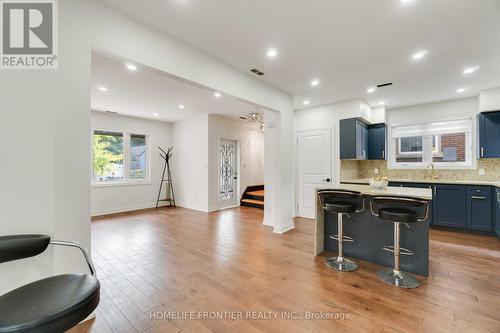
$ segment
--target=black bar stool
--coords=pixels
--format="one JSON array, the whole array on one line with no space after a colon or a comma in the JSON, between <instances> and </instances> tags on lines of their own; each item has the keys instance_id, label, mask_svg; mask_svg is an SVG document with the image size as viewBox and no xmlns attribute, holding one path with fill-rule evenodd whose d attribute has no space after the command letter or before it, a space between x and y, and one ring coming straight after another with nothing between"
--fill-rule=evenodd
<instances>
[{"instance_id":1,"label":"black bar stool","mask_svg":"<svg viewBox=\"0 0 500 333\"><path fill-rule=\"evenodd\" d=\"M353 242L353 238L343 235L343 224L342 219L344 214L350 217L348 214L362 212L364 209L364 200L362 194L359 192L344 190L320 190L318 192L320 204L326 213L333 213L338 214L338 234L328 236L332 239L337 240L338 244L338 257L328 257L325 262L327 266L340 271L347 272L353 271L358 268L357 264L353 261L343 257L343 242Z\"/></svg>"},{"instance_id":2,"label":"black bar stool","mask_svg":"<svg viewBox=\"0 0 500 333\"><path fill-rule=\"evenodd\" d=\"M403 223L409 227L408 224L422 222L427 220L429 212L429 206L427 201L408 197L390 196L374 196L370 202L370 207L372 214L394 224L394 244L391 246L386 246L382 249L394 253L394 267L380 271L378 274L379 278L386 283L403 288L417 288L419 284L418 280L408 273L404 272L400 270L400 255L414 255L413 251L400 247L400 224Z\"/></svg>"}]
</instances>

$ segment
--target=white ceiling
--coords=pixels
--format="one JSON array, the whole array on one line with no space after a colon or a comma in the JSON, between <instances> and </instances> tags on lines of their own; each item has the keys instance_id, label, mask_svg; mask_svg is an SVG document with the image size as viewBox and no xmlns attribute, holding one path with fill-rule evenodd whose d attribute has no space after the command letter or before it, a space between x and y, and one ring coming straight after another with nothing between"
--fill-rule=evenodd
<instances>
[{"instance_id":1,"label":"white ceiling","mask_svg":"<svg viewBox=\"0 0 500 333\"><path fill-rule=\"evenodd\" d=\"M133 73L126 68L127 61L116 59L93 53L92 60L92 71L91 106L94 111L110 111L125 115L171 122L181 121L197 114L217 114L235 118L251 112L255 112L255 107L250 104L223 94L220 98L215 98L214 91L206 90L172 78L165 73L159 72L139 64L134 64L139 68ZM109 90L104 93L98 89L102 86ZM179 109L180 104L185 105L185 109Z\"/></svg>"},{"instance_id":2,"label":"white ceiling","mask_svg":"<svg viewBox=\"0 0 500 333\"><path fill-rule=\"evenodd\" d=\"M260 79L295 96L297 109L303 107L303 99L311 99L309 107L361 97L374 106L384 99L389 108L476 95L481 90L500 86L500 0L414 0L405 4L398 0L156 0L145 2L133 0L101 0L107 4L148 25L199 49L250 75L249 70L255 67L266 73ZM372 96L366 93L367 87L393 81L394 87L380 89ZM466 66L480 65L482 70L466 78L461 72ZM421 48L430 51L423 61L415 62L410 56ZM271 60L265 57L265 53L268 47L276 47L279 51L278 58ZM313 89L308 83L315 77L321 78L321 85ZM465 94L457 95L456 90L462 87L470 88Z\"/></svg>"}]
</instances>

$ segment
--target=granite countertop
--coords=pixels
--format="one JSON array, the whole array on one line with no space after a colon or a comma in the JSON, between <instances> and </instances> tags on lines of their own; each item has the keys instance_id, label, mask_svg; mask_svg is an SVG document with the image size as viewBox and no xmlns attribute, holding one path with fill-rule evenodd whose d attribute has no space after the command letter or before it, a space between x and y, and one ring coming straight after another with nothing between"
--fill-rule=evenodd
<instances>
[{"instance_id":1,"label":"granite countertop","mask_svg":"<svg viewBox=\"0 0 500 333\"><path fill-rule=\"evenodd\" d=\"M500 181L493 181L471 180L456 180L434 179L388 179L392 182L413 183L418 183L441 184L451 184L458 185L456 184L465 185L476 185L495 186L500 188ZM359 179L354 179L342 180L341 183L364 184L370 184L370 178L361 178Z\"/></svg>"},{"instance_id":2,"label":"granite countertop","mask_svg":"<svg viewBox=\"0 0 500 333\"><path fill-rule=\"evenodd\" d=\"M411 188L403 187L388 187L385 189L372 189L369 185L351 184L341 184L335 189L342 189L361 192L362 194L374 196L375 195L387 195L404 196L417 198L427 200L432 200L432 190L430 189Z\"/></svg>"}]
</instances>

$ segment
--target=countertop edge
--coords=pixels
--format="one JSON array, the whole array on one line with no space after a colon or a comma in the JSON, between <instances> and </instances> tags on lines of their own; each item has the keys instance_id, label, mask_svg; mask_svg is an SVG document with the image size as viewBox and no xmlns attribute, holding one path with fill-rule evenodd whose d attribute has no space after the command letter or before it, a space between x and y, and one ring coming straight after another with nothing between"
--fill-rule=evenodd
<instances>
[{"instance_id":1,"label":"countertop edge","mask_svg":"<svg viewBox=\"0 0 500 333\"><path fill-rule=\"evenodd\" d=\"M491 186L495 187L500 188L500 182L490 181L465 181L457 180L459 181L449 180L431 180L427 179L421 180L396 179L395 179L389 179L389 182L408 183L421 183L426 184L449 185L460 185L483 186ZM369 185L369 179L363 179L355 179L341 180L339 184L350 184L365 185Z\"/></svg>"}]
</instances>

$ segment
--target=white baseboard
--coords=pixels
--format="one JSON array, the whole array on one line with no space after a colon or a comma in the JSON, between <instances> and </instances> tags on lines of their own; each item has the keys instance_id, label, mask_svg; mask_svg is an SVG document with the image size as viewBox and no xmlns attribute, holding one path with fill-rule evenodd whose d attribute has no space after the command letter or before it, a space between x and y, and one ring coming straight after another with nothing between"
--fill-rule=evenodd
<instances>
[{"instance_id":1,"label":"white baseboard","mask_svg":"<svg viewBox=\"0 0 500 333\"><path fill-rule=\"evenodd\" d=\"M263 225L271 227L275 227L274 226L273 220L272 222L271 219L264 217L263 221Z\"/></svg>"},{"instance_id":2,"label":"white baseboard","mask_svg":"<svg viewBox=\"0 0 500 333\"><path fill-rule=\"evenodd\" d=\"M176 202L176 206L192 210L203 212L207 213L211 211L205 207L203 207L196 204L187 203L183 202Z\"/></svg>"},{"instance_id":3,"label":"white baseboard","mask_svg":"<svg viewBox=\"0 0 500 333\"><path fill-rule=\"evenodd\" d=\"M112 214L128 212L145 209L155 208L157 204L143 204L145 205L140 205L124 207L120 207L92 212L90 216L95 217ZM175 206L188 209L207 213L225 209L234 208L239 207L239 205L235 205L230 207L220 208L212 208L208 209L199 205L190 203L181 202L177 202ZM169 203L161 203L158 207L169 206Z\"/></svg>"},{"instance_id":4,"label":"white baseboard","mask_svg":"<svg viewBox=\"0 0 500 333\"><path fill-rule=\"evenodd\" d=\"M295 228L294 224L292 222L292 224L288 226L283 228L284 229L280 229L274 228L273 232L277 234L283 234Z\"/></svg>"},{"instance_id":5,"label":"white baseboard","mask_svg":"<svg viewBox=\"0 0 500 333\"><path fill-rule=\"evenodd\" d=\"M96 217L106 215L119 213L128 212L145 209L155 208L157 204L142 204L144 205L139 205L124 207L120 207L92 212L90 217ZM160 203L159 207L167 206L170 204L165 203Z\"/></svg>"}]
</instances>

